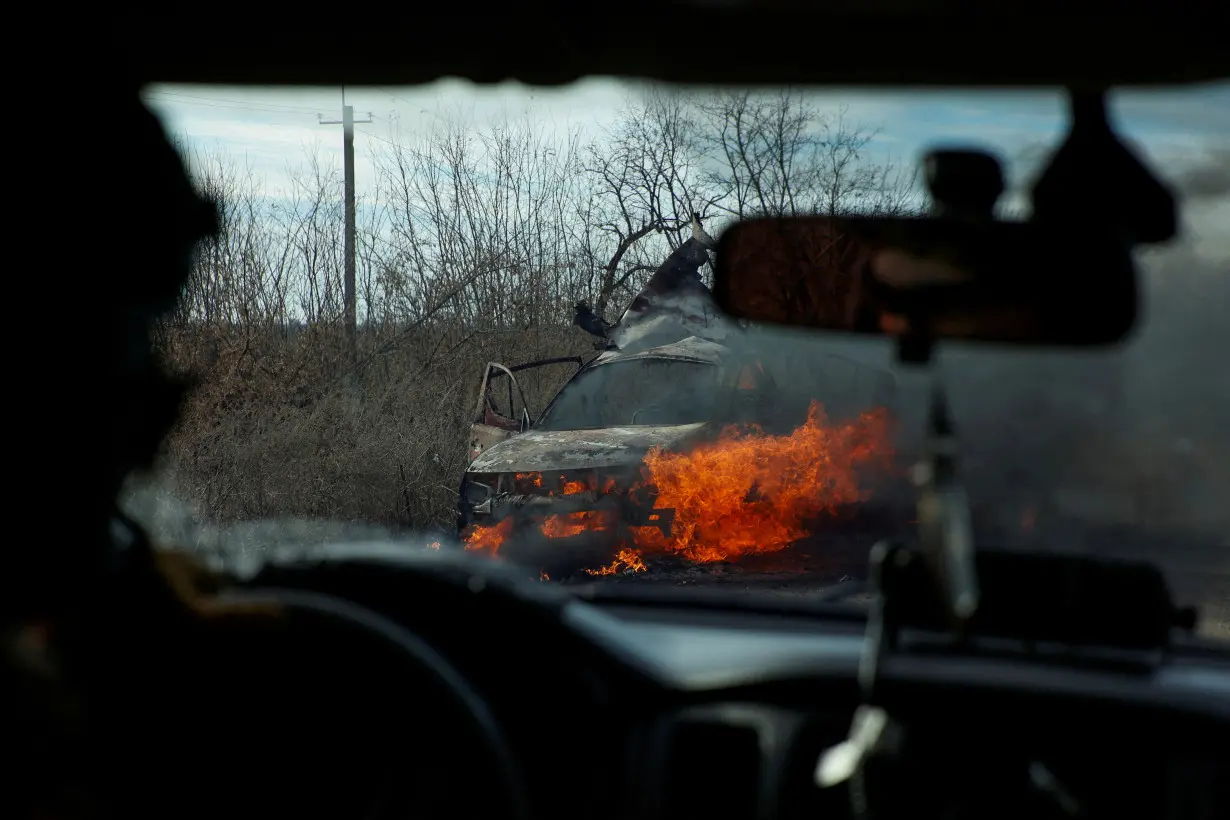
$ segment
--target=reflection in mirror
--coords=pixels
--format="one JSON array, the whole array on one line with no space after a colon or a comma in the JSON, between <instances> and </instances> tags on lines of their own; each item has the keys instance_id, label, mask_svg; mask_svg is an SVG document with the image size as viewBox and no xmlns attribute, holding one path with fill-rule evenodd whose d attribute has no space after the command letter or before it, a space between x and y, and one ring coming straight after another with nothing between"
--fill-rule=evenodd
<instances>
[{"instance_id":1,"label":"reflection in mirror","mask_svg":"<svg viewBox=\"0 0 1230 820\"><path fill-rule=\"evenodd\" d=\"M1063 226L953 219L818 217L760 219L736 224L721 237L714 288L718 303L728 313L741 319L833 331L1002 343L1088 346L1117 342L1131 329L1136 313L1136 282L1128 245L1113 235Z\"/></svg>"}]
</instances>

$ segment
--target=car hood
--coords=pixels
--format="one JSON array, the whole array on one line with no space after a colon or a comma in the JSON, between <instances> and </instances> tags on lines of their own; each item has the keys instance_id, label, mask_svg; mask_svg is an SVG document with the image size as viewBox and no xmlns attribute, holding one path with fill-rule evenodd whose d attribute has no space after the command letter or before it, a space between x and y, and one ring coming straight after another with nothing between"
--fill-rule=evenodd
<instances>
[{"instance_id":1,"label":"car hood","mask_svg":"<svg viewBox=\"0 0 1230 820\"><path fill-rule=\"evenodd\" d=\"M497 473L587 469L636 464L652 447L677 448L706 435L714 426L710 421L690 424L663 426L631 426L584 430L550 431L530 430L512 437L490 447L471 463L469 472Z\"/></svg>"}]
</instances>

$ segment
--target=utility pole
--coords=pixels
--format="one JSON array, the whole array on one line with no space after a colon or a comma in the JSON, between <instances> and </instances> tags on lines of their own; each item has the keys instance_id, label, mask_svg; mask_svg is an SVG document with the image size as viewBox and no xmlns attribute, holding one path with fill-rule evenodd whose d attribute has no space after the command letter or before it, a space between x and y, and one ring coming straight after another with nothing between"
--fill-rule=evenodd
<instances>
[{"instance_id":1,"label":"utility pole","mask_svg":"<svg viewBox=\"0 0 1230 820\"><path fill-rule=\"evenodd\" d=\"M357 357L356 237L354 162L354 124L372 123L370 112L364 120L355 120L353 106L345 104L344 86L342 92L342 120L325 120L322 115L318 115L319 124L324 125L342 124L344 128L344 171L345 223L344 246L345 269L344 282L345 319L350 356L353 362Z\"/></svg>"}]
</instances>

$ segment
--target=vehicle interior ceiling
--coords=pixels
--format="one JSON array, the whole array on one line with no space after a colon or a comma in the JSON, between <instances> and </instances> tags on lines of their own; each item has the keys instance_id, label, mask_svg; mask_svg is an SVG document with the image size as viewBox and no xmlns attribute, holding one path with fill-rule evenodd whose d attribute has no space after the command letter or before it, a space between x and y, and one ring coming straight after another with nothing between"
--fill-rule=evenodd
<instances>
[{"instance_id":1,"label":"vehicle interior ceiling","mask_svg":"<svg viewBox=\"0 0 1230 820\"><path fill-rule=\"evenodd\" d=\"M106 717L86 734L46 734L88 750L89 762L33 757L136 813L154 809L177 816L352 817L434 816L640 818L949 817L968 811L1016 817L1224 817L1230 701L1230 653L1218 642L1170 639L1181 619L1152 575L1080 570L1105 611L1060 601L1073 570L1032 575L1053 600L1013 592L1010 579L1036 572L1030 564L986 569L984 589L1003 602L1001 643L948 638L952 612L918 579L943 576L945 595L961 585L959 559L929 570L891 551L877 555L878 581L897 591L897 610L702 597L675 602L655 591L596 592L587 601L564 589L526 582L463 555L408 560L376 545L359 561L338 545L301 560L262 565L235 584L160 555L125 577L115 615L96 619L77 685ZM1185 2L1093 3L1076 12L1057 2L888 2L634 2L593 15L563 3L392 10L359 37L320 17L247 11L241 33L185 24L183 9L160 16L124 12L110 27L123 46L130 83L253 85L414 85L453 75L484 83L564 84L586 76L632 76L670 83L876 87L1072 87L1084 89L1212 82L1230 78L1226 9ZM90 816L71 799L61 816ZM1041 638L1022 650L1018 629ZM54 732L76 724L56 713Z\"/></svg>"}]
</instances>

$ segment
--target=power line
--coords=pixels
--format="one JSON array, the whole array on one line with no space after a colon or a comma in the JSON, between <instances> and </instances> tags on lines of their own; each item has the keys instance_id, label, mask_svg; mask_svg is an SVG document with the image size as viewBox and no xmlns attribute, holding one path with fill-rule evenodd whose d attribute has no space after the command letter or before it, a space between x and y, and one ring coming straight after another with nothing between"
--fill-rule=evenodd
<instances>
[{"instance_id":1,"label":"power line","mask_svg":"<svg viewBox=\"0 0 1230 820\"><path fill-rule=\"evenodd\" d=\"M188 101L161 97L156 94L147 94L146 97L151 101L198 107L204 107L230 110L247 111L277 114L285 116L300 116L310 112L302 111L295 111L239 105Z\"/></svg>"},{"instance_id":2,"label":"power line","mask_svg":"<svg viewBox=\"0 0 1230 820\"><path fill-rule=\"evenodd\" d=\"M399 101L412 106L416 104L382 87L376 86L376 89Z\"/></svg>"},{"instance_id":3,"label":"power line","mask_svg":"<svg viewBox=\"0 0 1230 820\"><path fill-rule=\"evenodd\" d=\"M448 118L440 113L438 110L435 111L425 108L422 102L416 103L411 101L392 92L385 88L378 86L372 86L377 90L382 92L394 99L405 104L418 108L419 114L425 114L437 120L444 120L447 122ZM400 113L397 118L400 120Z\"/></svg>"},{"instance_id":4,"label":"power line","mask_svg":"<svg viewBox=\"0 0 1230 820\"><path fill-rule=\"evenodd\" d=\"M309 107L272 103L265 103L187 94L165 91L147 92L148 94L166 97L196 100L214 104L226 104L250 107L266 110L284 110L288 112L303 113L315 113L317 109Z\"/></svg>"},{"instance_id":5,"label":"power line","mask_svg":"<svg viewBox=\"0 0 1230 820\"><path fill-rule=\"evenodd\" d=\"M379 136L372 132L365 130L360 131L368 137L384 143L396 148L402 147L397 143L389 139Z\"/></svg>"}]
</instances>

